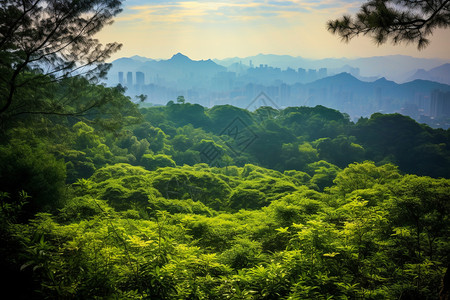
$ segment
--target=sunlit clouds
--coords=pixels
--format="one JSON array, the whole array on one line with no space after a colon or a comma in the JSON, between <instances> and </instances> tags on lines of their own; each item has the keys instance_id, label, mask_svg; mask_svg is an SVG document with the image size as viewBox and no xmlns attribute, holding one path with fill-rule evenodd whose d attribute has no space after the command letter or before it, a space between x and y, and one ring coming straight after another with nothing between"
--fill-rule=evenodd
<instances>
[{"instance_id":1,"label":"sunlit clouds","mask_svg":"<svg viewBox=\"0 0 450 300\"><path fill-rule=\"evenodd\" d=\"M431 46L419 53L414 45L394 47L390 45L377 47L367 38L356 39L348 44L341 43L339 38L326 31L326 22L342 15L355 13L362 3L358 1L326 0L322 1L309 0L275 1L210 1L132 1L124 1L124 11L116 19L114 24L105 29L99 37L103 41L118 41L124 44L123 50L115 56L124 56L139 55L156 58L167 58L179 51L195 59L220 58L235 56L248 56L260 53L286 54L313 58L330 57L346 57L401 54L416 56L450 58L448 31L436 31L437 38L433 39Z\"/></svg>"},{"instance_id":2,"label":"sunlit clouds","mask_svg":"<svg viewBox=\"0 0 450 300\"><path fill-rule=\"evenodd\" d=\"M117 21L129 21L151 23L180 23L184 22L215 23L225 22L235 20L240 20L245 22L251 20L268 18L274 21L278 19L282 21L288 18L297 18L307 13L324 14L334 13L341 14L358 7L358 2L332 1L230 1L226 2L216 1L176 1L172 2L160 1L155 1L150 4L138 5L131 5L127 6L124 13L118 17Z\"/></svg>"}]
</instances>

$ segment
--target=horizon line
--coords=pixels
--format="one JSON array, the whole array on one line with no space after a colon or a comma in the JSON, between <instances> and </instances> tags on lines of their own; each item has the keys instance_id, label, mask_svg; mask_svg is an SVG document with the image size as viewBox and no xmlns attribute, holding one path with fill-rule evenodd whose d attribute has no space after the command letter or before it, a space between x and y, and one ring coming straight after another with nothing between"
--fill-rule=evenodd
<instances>
[{"instance_id":1,"label":"horizon line","mask_svg":"<svg viewBox=\"0 0 450 300\"><path fill-rule=\"evenodd\" d=\"M112 62L119 59L124 58L129 58L138 57L158 61L165 60L169 60L178 54L180 54L194 61L206 61L210 60L214 61L217 60L219 61L235 59L247 59L259 56L269 56L288 57L296 59L303 59L311 61L317 61L330 59L345 60L343 59L351 60L372 58L391 57L406 57L423 60L435 60L446 61L450 62L450 59L443 58L437 57L420 57L408 55L400 54L381 55L371 56L344 57L334 57L312 58L300 56L295 56L287 54L260 53L254 55L239 57L241 56L236 56L221 58L206 58L200 59L192 58L182 52L178 52L166 58L154 58L137 54L129 56L123 56L112 59L108 59Z\"/></svg>"}]
</instances>

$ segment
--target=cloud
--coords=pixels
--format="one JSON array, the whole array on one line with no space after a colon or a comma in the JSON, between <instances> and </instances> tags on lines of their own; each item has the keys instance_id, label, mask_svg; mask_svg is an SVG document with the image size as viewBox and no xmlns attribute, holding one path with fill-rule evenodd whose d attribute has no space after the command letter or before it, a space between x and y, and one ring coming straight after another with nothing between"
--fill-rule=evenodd
<instances>
[{"instance_id":1,"label":"cloud","mask_svg":"<svg viewBox=\"0 0 450 300\"><path fill-rule=\"evenodd\" d=\"M431 46L418 54L415 45L394 47L387 45L380 47L374 46L372 41L365 37L356 38L349 44L341 43L340 39L326 30L326 22L347 13L354 14L359 8L363 0L202 0L198 1L188 0L156 0L152 1L136 0L126 0L124 4L124 10L116 19L114 24L105 28L98 36L103 42L116 41L123 43L124 47L117 57L137 54L150 57L169 58L175 53L182 52L196 59L235 56L246 56L261 53L287 54L308 57L326 57L371 55L402 54L427 57L448 57L449 39L445 38L449 30L436 31Z\"/></svg>"},{"instance_id":2,"label":"cloud","mask_svg":"<svg viewBox=\"0 0 450 300\"><path fill-rule=\"evenodd\" d=\"M299 0L239 1L235 0L229 1L181 1L153 1L151 4L139 5L137 1L130 1L125 9L123 14L117 18L117 22L130 22L139 23L141 22L159 24L166 23L170 24L177 23L214 23L232 21L237 21L248 22L260 20L273 20L284 21L297 18L304 14L333 14L344 13L360 5L360 1L346 0L327 0L323 1L311 0Z\"/></svg>"}]
</instances>

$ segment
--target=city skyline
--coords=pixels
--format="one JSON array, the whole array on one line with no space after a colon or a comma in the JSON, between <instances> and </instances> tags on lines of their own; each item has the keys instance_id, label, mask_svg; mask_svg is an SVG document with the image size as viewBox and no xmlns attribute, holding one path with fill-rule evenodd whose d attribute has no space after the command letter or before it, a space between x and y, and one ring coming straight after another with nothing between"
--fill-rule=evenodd
<instances>
[{"instance_id":1,"label":"city skyline","mask_svg":"<svg viewBox=\"0 0 450 300\"><path fill-rule=\"evenodd\" d=\"M346 66L339 68L280 68L261 63L254 64L250 59L247 66L240 61L226 67L209 60L194 61L179 52L169 60L146 60L141 57L119 59L113 63L108 82L112 87L119 83L126 88L126 95L134 99L141 99L141 95L145 95L147 105L165 105L170 101L174 101L181 95L190 103L200 104L205 107L228 104L245 108L263 92L278 109L293 106L308 106L323 105L346 113L356 122L361 116L368 117L375 112L392 113L401 113L432 126L449 127L438 122L450 114L450 85L446 84L445 78L439 78L440 74L448 73L450 64L445 64L426 72L416 72L411 79L399 84L378 76L372 77L361 76L359 68ZM390 59L375 59L371 64L386 65ZM421 61L410 58L408 65L412 66ZM438 81L426 80L434 78Z\"/></svg>"},{"instance_id":2,"label":"city skyline","mask_svg":"<svg viewBox=\"0 0 450 300\"><path fill-rule=\"evenodd\" d=\"M214 1L154 1L150 2L131 0L124 3L124 11L116 17L114 25L105 27L98 37L103 43L115 41L123 43L123 48L113 56L112 60L120 57L138 55L163 59L169 58L174 53L180 52L194 59L207 59L252 56L260 53L298 56L315 59L334 57L361 57L391 55L409 55L415 57L438 58L450 60L450 34L448 30L436 30L431 38L431 44L424 51L418 51L416 46L403 44L395 46L388 44L377 46L368 37L358 37L348 43L341 42L339 38L326 30L326 22L346 14L354 14L363 2L351 0L303 1L294 0L288 1L240 1L234 0L226 2Z\"/></svg>"}]
</instances>

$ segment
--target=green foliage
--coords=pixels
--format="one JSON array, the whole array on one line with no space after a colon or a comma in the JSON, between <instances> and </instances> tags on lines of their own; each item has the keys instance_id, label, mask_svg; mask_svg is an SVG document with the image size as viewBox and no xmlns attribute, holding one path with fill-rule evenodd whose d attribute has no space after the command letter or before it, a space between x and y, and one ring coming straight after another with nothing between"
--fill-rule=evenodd
<instances>
[{"instance_id":1,"label":"green foliage","mask_svg":"<svg viewBox=\"0 0 450 300\"><path fill-rule=\"evenodd\" d=\"M320 190L324 190L324 188L333 186L333 182L340 170L338 167L326 161L322 160L320 161L308 164L307 168L308 172L312 175L310 182L310 186L315 187Z\"/></svg>"},{"instance_id":2,"label":"green foliage","mask_svg":"<svg viewBox=\"0 0 450 300\"><path fill-rule=\"evenodd\" d=\"M281 156L284 161L283 169L292 170L304 170L308 164L318 160L318 155L317 150L312 147L311 144L306 142L300 145L290 143L288 144L283 144L281 150Z\"/></svg>"},{"instance_id":3,"label":"green foliage","mask_svg":"<svg viewBox=\"0 0 450 300\"><path fill-rule=\"evenodd\" d=\"M189 124L193 125L195 127L207 127L209 124L209 119L206 115L204 109L201 105L197 104L184 103L184 98L182 98L182 101L176 101L180 104L176 104L167 106L167 113L169 118L178 126L183 126Z\"/></svg>"},{"instance_id":4,"label":"green foliage","mask_svg":"<svg viewBox=\"0 0 450 300\"><path fill-rule=\"evenodd\" d=\"M315 195L309 195L303 191L297 192L290 195L286 196L279 200L274 201L269 207L274 216L274 218L279 226L283 228L291 226L295 223L296 224L300 224L304 223L312 217L310 216L317 215L319 212L324 211L325 206L321 201L314 199L307 198Z\"/></svg>"},{"instance_id":5,"label":"green foliage","mask_svg":"<svg viewBox=\"0 0 450 300\"><path fill-rule=\"evenodd\" d=\"M153 185L166 199L191 199L195 201L199 201L212 208L217 210L224 209L226 200L231 192L231 190L227 183L212 173L203 171L195 171L188 168L179 168L175 169L171 168L162 168L157 171L157 175L153 179Z\"/></svg>"},{"instance_id":6,"label":"green foliage","mask_svg":"<svg viewBox=\"0 0 450 300\"><path fill-rule=\"evenodd\" d=\"M230 248L221 253L220 258L223 263L229 266L235 270L246 268L254 267L257 263L261 261L261 244L255 241L250 240L245 238L236 241Z\"/></svg>"},{"instance_id":7,"label":"green foliage","mask_svg":"<svg viewBox=\"0 0 450 300\"><path fill-rule=\"evenodd\" d=\"M253 164L282 171L289 170L306 171L307 165L320 160L324 160L342 168L354 162L361 162L368 159L378 164L395 163L403 172L436 177L449 177L450 161L449 136L446 131L432 129L424 125L417 124L414 120L397 114L389 115L375 114L369 119L360 119L356 125L350 122L347 116L338 111L321 106L311 107L290 107L274 112L267 108L258 110L253 113L228 105L218 106L208 109L187 103L140 109L148 123L143 123L133 130L138 139L146 138L150 143L150 149L156 154L171 155L177 165L192 165L203 162L213 166L220 166ZM214 142L214 149L218 149L217 155L212 155L210 146L204 144L201 140ZM150 131L151 125L162 132L149 134L143 133Z\"/></svg>"},{"instance_id":8,"label":"green foliage","mask_svg":"<svg viewBox=\"0 0 450 300\"><path fill-rule=\"evenodd\" d=\"M99 182L111 179L121 178L125 176L145 176L150 174L150 172L141 167L137 167L126 164L120 163L122 164L116 164L111 166L107 166L96 171L90 179L95 182Z\"/></svg>"},{"instance_id":9,"label":"green foliage","mask_svg":"<svg viewBox=\"0 0 450 300\"><path fill-rule=\"evenodd\" d=\"M288 108L275 112L262 108L253 113L229 106L208 109L182 102L166 106L141 109L145 122L123 124L110 131L87 119L35 119L7 131L0 147L0 266L12 276L6 283L23 282L29 289L20 293L23 298L80 299L398 299L403 295L418 295L423 299L437 299L441 279L450 260L449 179L437 179L415 175L404 175L405 165L398 167L387 161L399 161L418 172L429 172L427 160L448 156L446 132L433 130L396 115L376 115L353 124L340 112L322 107L308 108ZM247 127L258 138L238 155L231 147L238 144L224 129L238 117ZM382 135L388 133L384 121L397 128L396 132L412 151L430 151L423 162L405 159L406 146L396 141L400 138L387 135L391 144L385 142ZM443 160L436 174L442 172L448 161ZM217 151L217 156L211 159L211 148ZM372 157L375 162L361 160Z\"/></svg>"},{"instance_id":10,"label":"green foliage","mask_svg":"<svg viewBox=\"0 0 450 300\"><path fill-rule=\"evenodd\" d=\"M443 145L435 142L443 138L439 131L432 131L424 125L420 125L411 118L397 114L383 115L378 113L373 115L370 119L358 121L355 131L355 136L360 140L360 144L365 148L368 155L367 158L376 161L380 161L384 158L394 158L393 162L397 164L402 171L409 173L415 173L419 172L420 175L425 175L437 177L450 177L448 165L449 161L449 149Z\"/></svg>"},{"instance_id":11,"label":"green foliage","mask_svg":"<svg viewBox=\"0 0 450 300\"><path fill-rule=\"evenodd\" d=\"M370 299L397 298L402 294L415 293L428 300L437 295L450 245L447 199L450 192L448 180L399 174L395 167L389 165L378 167L371 163L351 164L337 175L336 186L322 192L314 191L303 185L295 188L290 182L309 177L292 171L284 174L252 165L235 169L228 176L226 168L211 169L205 164L192 167L168 167L149 172L141 167L122 164L100 168L89 180L81 179L72 187L77 195L65 204L57 216L39 213L29 224L6 229L23 244L20 264L38 283L36 291L51 297L150 298L193 298L293 299L358 298L364 295ZM234 213L218 213L212 208L216 203L193 201L190 188L208 186L223 198L222 205L229 204ZM176 191L172 198L158 192L153 187ZM310 168L314 170L333 165L321 161ZM362 182L353 180L361 175L364 169L368 174ZM262 210L260 201L273 198ZM219 176L227 179L234 188L230 188ZM2 199L7 199L10 194L2 193Z\"/></svg>"},{"instance_id":12,"label":"green foliage","mask_svg":"<svg viewBox=\"0 0 450 300\"><path fill-rule=\"evenodd\" d=\"M34 213L38 211L51 211L60 206L64 202L65 176L66 176L64 162L56 159L53 155L48 153L48 150L44 144L30 145L20 140L12 140L8 145L0 146L0 191L8 194L8 197L1 200L14 205L18 205L21 201L23 193L27 193L27 203L23 208L29 213ZM31 215L26 216L31 218Z\"/></svg>"},{"instance_id":13,"label":"green foliage","mask_svg":"<svg viewBox=\"0 0 450 300\"><path fill-rule=\"evenodd\" d=\"M60 85L54 83L59 80L75 81L88 83L88 79L93 80L99 77L105 77L108 67L104 62L113 53L120 49L121 45L117 43L110 43L105 46L101 45L93 36L97 33L106 25L111 23L111 19L121 11L121 1L58 2L50 1L25 2L19 3L14 1L4 1L1 8L0 21L1 26L0 47L0 122L15 120L25 114L34 115L79 115L100 107L104 99L91 96L88 106L82 99L74 102L71 94L66 94L68 98L48 97L54 89ZM79 75L84 73L85 79L78 76L68 78L74 74ZM83 88L76 92L81 93L91 90ZM94 88L101 89L105 87L99 85ZM47 20L52 20L51 25Z\"/></svg>"},{"instance_id":14,"label":"green foliage","mask_svg":"<svg viewBox=\"0 0 450 300\"><path fill-rule=\"evenodd\" d=\"M258 209L262 207L267 205L265 194L256 189L247 189L238 188L234 189L229 201L230 208L237 210L242 209Z\"/></svg>"},{"instance_id":15,"label":"green foliage","mask_svg":"<svg viewBox=\"0 0 450 300\"><path fill-rule=\"evenodd\" d=\"M88 219L112 210L104 201L95 199L90 196L85 196L83 197L78 197L70 199L66 204L60 211L58 215L58 219L62 222L71 222L83 220Z\"/></svg>"},{"instance_id":16,"label":"green foliage","mask_svg":"<svg viewBox=\"0 0 450 300\"><path fill-rule=\"evenodd\" d=\"M385 184L396 180L400 178L400 174L398 172L397 167L391 164L388 164L378 167L372 162L366 162L359 164L350 164L348 168L344 169L341 173L339 173L334 181L335 185L334 189L343 194L347 194L356 190L370 188L378 184Z\"/></svg>"},{"instance_id":17,"label":"green foliage","mask_svg":"<svg viewBox=\"0 0 450 300\"><path fill-rule=\"evenodd\" d=\"M169 156L160 154L156 155L148 154L144 154L141 159L141 165L150 171L153 171L159 168L170 167L175 167L176 165L175 163Z\"/></svg>"},{"instance_id":18,"label":"green foliage","mask_svg":"<svg viewBox=\"0 0 450 300\"><path fill-rule=\"evenodd\" d=\"M229 105L221 105L219 106L215 106L208 111L207 114L211 121L212 127L212 131L216 134L220 134L237 118L243 122L246 126L250 126L254 123L252 118L249 112L245 110Z\"/></svg>"},{"instance_id":19,"label":"green foliage","mask_svg":"<svg viewBox=\"0 0 450 300\"><path fill-rule=\"evenodd\" d=\"M156 128L152 126L148 123L143 123L133 130L133 134L138 140L142 140L146 139L150 144L149 146L152 151L158 152L164 149L166 143L166 139L167 139L166 135L160 128Z\"/></svg>"},{"instance_id":20,"label":"green foliage","mask_svg":"<svg viewBox=\"0 0 450 300\"><path fill-rule=\"evenodd\" d=\"M335 139L327 138L322 138L314 142L317 150L319 154L320 158L324 160L334 164L340 167L345 167L349 164L355 162L361 162L364 158L365 152L364 148L360 145L354 143L355 139L354 137L339 136Z\"/></svg>"}]
</instances>

